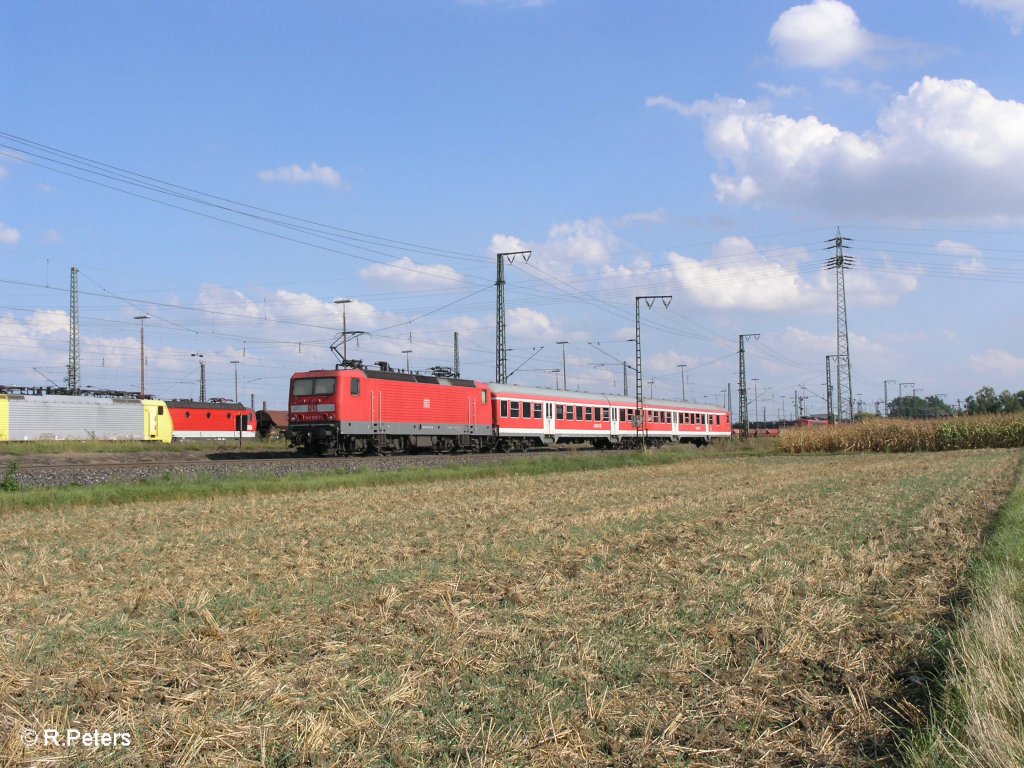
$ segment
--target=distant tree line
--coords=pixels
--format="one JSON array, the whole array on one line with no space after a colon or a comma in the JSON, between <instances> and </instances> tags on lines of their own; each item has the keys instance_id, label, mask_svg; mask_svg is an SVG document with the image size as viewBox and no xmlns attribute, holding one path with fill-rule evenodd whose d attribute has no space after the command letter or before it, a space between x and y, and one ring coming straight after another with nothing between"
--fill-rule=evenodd
<instances>
[{"instance_id":1,"label":"distant tree line","mask_svg":"<svg viewBox=\"0 0 1024 768\"><path fill-rule=\"evenodd\" d=\"M973 395L967 397L965 403L966 413L973 414L1014 413L1024 411L1024 389L1013 394L1008 390L1004 390L998 395L992 387L982 387Z\"/></svg>"},{"instance_id":2,"label":"distant tree line","mask_svg":"<svg viewBox=\"0 0 1024 768\"><path fill-rule=\"evenodd\" d=\"M933 395L923 399L915 395L897 397L890 401L889 408L890 417L901 418L942 418L952 416L955 410L943 401L939 395Z\"/></svg>"}]
</instances>

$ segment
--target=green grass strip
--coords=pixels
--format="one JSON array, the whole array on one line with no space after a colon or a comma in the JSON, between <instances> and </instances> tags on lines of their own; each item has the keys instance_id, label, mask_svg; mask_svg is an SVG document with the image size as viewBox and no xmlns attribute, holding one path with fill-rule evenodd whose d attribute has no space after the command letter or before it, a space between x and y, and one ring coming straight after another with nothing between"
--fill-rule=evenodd
<instances>
[{"instance_id":1,"label":"green grass strip","mask_svg":"<svg viewBox=\"0 0 1024 768\"><path fill-rule=\"evenodd\" d=\"M995 522L991 533L968 577L971 599L960 617L960 623L948 643L945 692L930 729L911 738L907 745L907 764L915 768L965 768L979 766L1024 766L1024 470L1014 490Z\"/></svg>"},{"instance_id":2,"label":"green grass strip","mask_svg":"<svg viewBox=\"0 0 1024 768\"><path fill-rule=\"evenodd\" d=\"M185 440L166 443L155 441L129 440L45 440L5 442L0 443L0 457L92 453L127 453L134 454L157 453L239 453L238 439L212 439ZM269 441L257 438L247 438L242 441L241 453L288 450L286 444L282 440Z\"/></svg>"},{"instance_id":3,"label":"green grass strip","mask_svg":"<svg viewBox=\"0 0 1024 768\"><path fill-rule=\"evenodd\" d=\"M370 469L354 471L338 470L321 473L301 472L280 476L257 473L241 473L226 477L174 477L168 474L161 478L135 482L118 482L84 486L68 486L56 488L29 488L0 492L0 514L27 509L62 509L72 506L97 506L155 501L182 500L222 496L241 497L274 494L290 494L348 488L361 488L388 485L510 476L524 476L599 470L612 468L669 464L694 458L694 451L666 449L661 451L559 454L548 457L511 457L501 463L378 471Z\"/></svg>"}]
</instances>

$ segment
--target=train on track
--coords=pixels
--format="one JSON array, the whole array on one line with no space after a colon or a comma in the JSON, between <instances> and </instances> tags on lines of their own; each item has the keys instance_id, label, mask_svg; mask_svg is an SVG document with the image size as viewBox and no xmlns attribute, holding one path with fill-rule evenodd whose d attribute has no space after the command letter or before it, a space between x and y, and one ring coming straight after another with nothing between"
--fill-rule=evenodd
<instances>
[{"instance_id":1,"label":"train on track","mask_svg":"<svg viewBox=\"0 0 1024 768\"><path fill-rule=\"evenodd\" d=\"M629 397L498 384L397 372L342 367L294 373L290 381L287 438L291 445L310 455L368 453L387 451L526 450L533 446L579 443L608 448L677 442L705 445L733 434L728 410L703 404L645 398L642 409Z\"/></svg>"},{"instance_id":2,"label":"train on track","mask_svg":"<svg viewBox=\"0 0 1024 768\"><path fill-rule=\"evenodd\" d=\"M0 394L0 442L71 440L137 440L169 443L173 440L200 438L227 439L251 438L255 436L255 415L252 410L236 403L203 403L192 401L166 401L129 396L66 395L62 394L22 394L10 393Z\"/></svg>"},{"instance_id":3,"label":"train on track","mask_svg":"<svg viewBox=\"0 0 1024 768\"><path fill-rule=\"evenodd\" d=\"M256 418L253 411L238 403L226 402L203 402L187 400L167 400L166 404L170 413L173 429L173 440L194 439L250 439L256 437Z\"/></svg>"}]
</instances>

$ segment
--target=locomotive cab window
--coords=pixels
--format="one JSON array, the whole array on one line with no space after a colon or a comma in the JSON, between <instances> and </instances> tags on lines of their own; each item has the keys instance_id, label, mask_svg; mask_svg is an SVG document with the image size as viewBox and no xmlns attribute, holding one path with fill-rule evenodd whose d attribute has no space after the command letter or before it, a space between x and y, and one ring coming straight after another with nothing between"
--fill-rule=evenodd
<instances>
[{"instance_id":1,"label":"locomotive cab window","mask_svg":"<svg viewBox=\"0 0 1024 768\"><path fill-rule=\"evenodd\" d=\"M350 394L353 396L358 396L360 393L360 380L354 378L350 380Z\"/></svg>"}]
</instances>

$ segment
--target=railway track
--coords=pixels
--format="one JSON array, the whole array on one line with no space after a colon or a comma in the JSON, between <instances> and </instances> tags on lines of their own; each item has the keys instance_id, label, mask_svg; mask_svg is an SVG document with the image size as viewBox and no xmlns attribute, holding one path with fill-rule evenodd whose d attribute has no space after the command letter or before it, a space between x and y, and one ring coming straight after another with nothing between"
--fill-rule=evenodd
<instances>
[{"instance_id":1,"label":"railway track","mask_svg":"<svg viewBox=\"0 0 1024 768\"><path fill-rule=\"evenodd\" d=\"M410 467L428 467L470 463L488 463L508 460L508 456L500 454L400 454L380 456L314 457L297 456L291 450L262 455L221 453L196 455L139 454L45 454L18 456L0 456L0 477L5 477L14 465L13 478L20 488L82 486L114 482L139 482L163 478L216 477L245 473L282 476L287 474L336 471L394 471ZM533 455L551 455L546 450Z\"/></svg>"}]
</instances>

